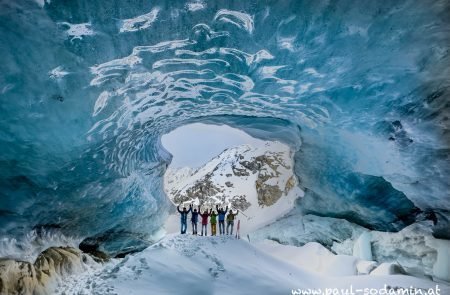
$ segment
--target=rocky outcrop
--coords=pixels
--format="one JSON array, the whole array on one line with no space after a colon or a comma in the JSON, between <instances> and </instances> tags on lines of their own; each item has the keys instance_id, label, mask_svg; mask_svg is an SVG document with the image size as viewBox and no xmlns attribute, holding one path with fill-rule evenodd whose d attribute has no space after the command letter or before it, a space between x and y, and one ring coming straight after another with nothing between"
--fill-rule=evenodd
<instances>
[{"instance_id":1,"label":"rocky outcrop","mask_svg":"<svg viewBox=\"0 0 450 295\"><path fill-rule=\"evenodd\" d=\"M99 250L100 246L100 244L98 240L94 238L85 238L79 245L79 249L88 254L97 262L100 263L109 261L110 257L105 253Z\"/></svg>"},{"instance_id":2,"label":"rocky outcrop","mask_svg":"<svg viewBox=\"0 0 450 295\"><path fill-rule=\"evenodd\" d=\"M288 180L286 183L284 191L285 194L287 194L294 188L297 183L296 178L292 175Z\"/></svg>"},{"instance_id":3,"label":"rocky outcrop","mask_svg":"<svg viewBox=\"0 0 450 295\"><path fill-rule=\"evenodd\" d=\"M288 194L291 189L296 185L295 177L292 175L288 180L283 190L278 184L269 184L270 181L279 177L281 173L280 173L278 168L281 166L287 169L291 168L284 163L279 154L274 154L272 155L264 155L256 157L253 164L246 163L248 169L251 168L253 173L258 173L258 177L255 183L258 196L258 204L261 206L270 206L274 204L282 197L283 193Z\"/></svg>"},{"instance_id":4,"label":"rocky outcrop","mask_svg":"<svg viewBox=\"0 0 450 295\"><path fill-rule=\"evenodd\" d=\"M223 192L223 190L216 184L211 180L212 173L209 173L202 179L196 182L183 193L178 191L173 191L173 199L174 203L178 204L179 203L186 202L195 198L199 199L201 203L205 203L210 196Z\"/></svg>"},{"instance_id":5,"label":"rocky outcrop","mask_svg":"<svg viewBox=\"0 0 450 295\"><path fill-rule=\"evenodd\" d=\"M44 282L41 282L37 276L36 271L34 265L28 262L11 260L9 259L0 259L0 294L4 295L35 294L33 293L41 294L45 294Z\"/></svg>"},{"instance_id":6,"label":"rocky outcrop","mask_svg":"<svg viewBox=\"0 0 450 295\"><path fill-rule=\"evenodd\" d=\"M281 197L282 196L282 192L279 186L266 184L261 178L257 178L259 179L255 183L258 196L258 204L261 206L270 206L277 202Z\"/></svg>"},{"instance_id":7,"label":"rocky outcrop","mask_svg":"<svg viewBox=\"0 0 450 295\"><path fill-rule=\"evenodd\" d=\"M251 174L244 168L239 168L234 165L232 165L232 170L234 175L240 177L248 176Z\"/></svg>"},{"instance_id":8,"label":"rocky outcrop","mask_svg":"<svg viewBox=\"0 0 450 295\"><path fill-rule=\"evenodd\" d=\"M34 263L22 261L18 261L11 259L0 259L0 295L43 295L52 294L56 284L60 279L68 275L81 272L89 265L95 265L96 263L90 256L77 249L69 247L52 247L44 251L39 255Z\"/></svg>"},{"instance_id":9,"label":"rocky outcrop","mask_svg":"<svg viewBox=\"0 0 450 295\"><path fill-rule=\"evenodd\" d=\"M232 207L239 210L244 211L250 207L251 205L251 203L247 201L246 197L244 195L240 195L238 196L233 196L231 199L231 203Z\"/></svg>"}]
</instances>

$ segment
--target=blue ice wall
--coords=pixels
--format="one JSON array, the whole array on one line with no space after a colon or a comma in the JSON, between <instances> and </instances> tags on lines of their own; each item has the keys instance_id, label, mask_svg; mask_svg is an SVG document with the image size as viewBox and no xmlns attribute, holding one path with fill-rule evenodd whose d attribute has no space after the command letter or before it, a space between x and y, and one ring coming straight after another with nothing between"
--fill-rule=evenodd
<instances>
[{"instance_id":1,"label":"blue ice wall","mask_svg":"<svg viewBox=\"0 0 450 295\"><path fill-rule=\"evenodd\" d=\"M261 138L284 140L297 149L296 170L302 184L309 192L301 207L319 214L334 214L377 229L396 230L413 221L422 209L435 217L439 236L445 236L449 215L449 51L449 1L95 1L4 1L0 2L0 202L0 236L17 237L36 227L55 227L70 235L99 238L115 250L129 247L119 237L136 237L136 243L159 228L169 207L162 190L161 177L171 158L160 144L160 136L178 126L191 122L228 123Z\"/></svg>"}]
</instances>

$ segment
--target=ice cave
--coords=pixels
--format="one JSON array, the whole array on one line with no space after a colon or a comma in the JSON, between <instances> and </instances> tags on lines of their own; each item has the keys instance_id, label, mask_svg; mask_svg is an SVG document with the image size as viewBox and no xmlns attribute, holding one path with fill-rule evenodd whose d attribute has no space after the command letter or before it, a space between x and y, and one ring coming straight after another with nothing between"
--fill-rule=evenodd
<instances>
[{"instance_id":1,"label":"ice cave","mask_svg":"<svg viewBox=\"0 0 450 295\"><path fill-rule=\"evenodd\" d=\"M450 2L446 0L389 0L385 1L317 0L263 0L259 1L192 0L110 0L0 0L0 295L93 294L307 294L308 289L330 294L356 287L363 295L390 294L450 294ZM192 204L212 211L219 204L238 213L242 236L200 236L180 233L179 204ZM171 135L172 145L192 159L198 154L208 158L195 167L185 162L174 168L174 152L165 144ZM207 142L197 149L181 142L201 141L194 128L212 128ZM223 137L230 141L225 149L219 143Z\"/></svg>"}]
</instances>

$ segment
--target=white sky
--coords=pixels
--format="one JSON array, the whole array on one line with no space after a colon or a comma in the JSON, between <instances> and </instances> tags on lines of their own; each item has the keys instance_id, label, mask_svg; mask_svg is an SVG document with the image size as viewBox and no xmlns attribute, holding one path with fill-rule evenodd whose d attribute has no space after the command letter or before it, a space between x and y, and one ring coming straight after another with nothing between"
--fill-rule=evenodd
<instances>
[{"instance_id":1,"label":"white sky","mask_svg":"<svg viewBox=\"0 0 450 295\"><path fill-rule=\"evenodd\" d=\"M186 166L196 168L206 163L211 159L219 154L224 150L228 148L244 144L250 144L254 146L264 145L264 141L252 137L246 133L238 129L233 128L226 125L209 125L198 123L185 125L176 129L169 133L162 136L162 144L173 156L171 167L178 168Z\"/></svg>"}]
</instances>

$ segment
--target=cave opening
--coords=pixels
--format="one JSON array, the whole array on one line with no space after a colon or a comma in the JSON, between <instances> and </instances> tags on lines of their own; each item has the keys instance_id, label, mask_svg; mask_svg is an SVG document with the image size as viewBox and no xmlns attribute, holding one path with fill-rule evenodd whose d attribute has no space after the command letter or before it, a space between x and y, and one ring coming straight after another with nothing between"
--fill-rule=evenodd
<instances>
[{"instance_id":1,"label":"cave opening","mask_svg":"<svg viewBox=\"0 0 450 295\"><path fill-rule=\"evenodd\" d=\"M249 232L262 227L292 210L296 200L303 192L297 187L298 182L294 172L294 150L288 144L269 138L264 138L257 132L255 137L243 130L249 130L249 125L233 126L225 124L208 124L196 122L181 126L162 136L161 141L162 145L172 156L172 160L164 175L164 192L175 206L187 207L191 204L196 208L203 210L216 210L216 206L240 212L240 220L244 221L243 232ZM165 229L167 233L177 232L179 226L178 217L175 210L169 217L165 225ZM252 125L253 131L268 129L261 126L255 127L259 119L254 118Z\"/></svg>"}]
</instances>

